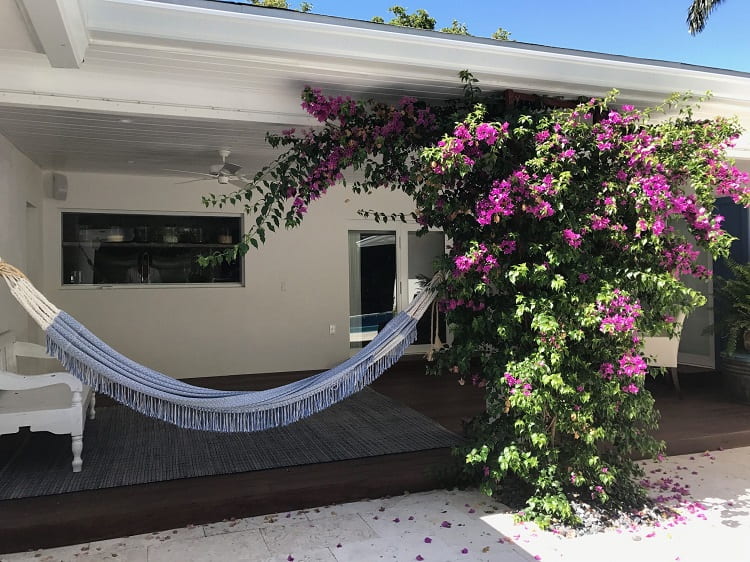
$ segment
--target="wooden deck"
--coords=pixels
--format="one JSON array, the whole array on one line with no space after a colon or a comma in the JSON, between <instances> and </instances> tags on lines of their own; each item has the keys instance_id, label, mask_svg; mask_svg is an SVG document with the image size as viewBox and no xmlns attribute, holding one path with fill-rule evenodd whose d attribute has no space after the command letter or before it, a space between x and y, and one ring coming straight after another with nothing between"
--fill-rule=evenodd
<instances>
[{"instance_id":1,"label":"wooden deck","mask_svg":"<svg viewBox=\"0 0 750 562\"><path fill-rule=\"evenodd\" d=\"M443 484L444 467L452 460L449 449L433 450L238 474L196 478L125 487L16 500L0 501L0 553L118 537L231 518L286 511L327 504L436 488ZM680 400L666 381L655 381L653 391L663 415L658 435L668 443L668 453L675 454L750 445L750 406L735 404L723 397L715 384L716 374L682 374L683 396ZM455 431L460 431L463 419L470 417L483 407L482 392L470 386L459 386L453 377L425 377L421 362L402 362L373 384L378 391L402 402ZM256 389L278 385L306 374L295 373L207 379L197 382L216 387Z\"/></svg>"}]
</instances>

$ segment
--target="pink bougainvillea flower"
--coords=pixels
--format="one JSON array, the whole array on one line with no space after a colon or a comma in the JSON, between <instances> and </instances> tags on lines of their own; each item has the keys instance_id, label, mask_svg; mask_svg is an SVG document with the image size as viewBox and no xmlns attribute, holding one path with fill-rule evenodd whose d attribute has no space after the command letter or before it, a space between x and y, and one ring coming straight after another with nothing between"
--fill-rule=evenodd
<instances>
[{"instance_id":1,"label":"pink bougainvillea flower","mask_svg":"<svg viewBox=\"0 0 750 562\"><path fill-rule=\"evenodd\" d=\"M287 559L287 562L293 562L295 560L293 556L291 555L289 555Z\"/></svg>"},{"instance_id":2,"label":"pink bougainvillea flower","mask_svg":"<svg viewBox=\"0 0 750 562\"><path fill-rule=\"evenodd\" d=\"M440 526L444 528L451 528L452 526L452 524L450 522L446 521L442 521L442 522Z\"/></svg>"},{"instance_id":3,"label":"pink bougainvillea flower","mask_svg":"<svg viewBox=\"0 0 750 562\"><path fill-rule=\"evenodd\" d=\"M415 559L418 561L423 561L424 559L421 554L418 554Z\"/></svg>"},{"instance_id":4,"label":"pink bougainvillea flower","mask_svg":"<svg viewBox=\"0 0 750 562\"><path fill-rule=\"evenodd\" d=\"M467 555L469 551L468 548L463 548L461 551L461 553L465 555L466 553Z\"/></svg>"},{"instance_id":5,"label":"pink bougainvillea flower","mask_svg":"<svg viewBox=\"0 0 750 562\"><path fill-rule=\"evenodd\" d=\"M428 544L432 542L432 539L429 537L425 537L423 542Z\"/></svg>"},{"instance_id":6,"label":"pink bougainvillea flower","mask_svg":"<svg viewBox=\"0 0 750 562\"><path fill-rule=\"evenodd\" d=\"M393 521L394 523L398 523L400 522L400 518L396 517L398 518L394 518Z\"/></svg>"},{"instance_id":7,"label":"pink bougainvillea flower","mask_svg":"<svg viewBox=\"0 0 750 562\"><path fill-rule=\"evenodd\" d=\"M640 390L638 386L632 383L623 386L621 390L625 393L634 394L638 394L639 390Z\"/></svg>"},{"instance_id":8,"label":"pink bougainvillea flower","mask_svg":"<svg viewBox=\"0 0 750 562\"><path fill-rule=\"evenodd\" d=\"M489 145L494 145L498 138L498 132L496 128L491 125L487 123L483 123L477 126L476 132L476 136L478 140L483 140Z\"/></svg>"},{"instance_id":9,"label":"pink bougainvillea flower","mask_svg":"<svg viewBox=\"0 0 750 562\"><path fill-rule=\"evenodd\" d=\"M561 232L566 243L572 247L577 248L581 246L581 242L582 236L571 229L565 229Z\"/></svg>"}]
</instances>

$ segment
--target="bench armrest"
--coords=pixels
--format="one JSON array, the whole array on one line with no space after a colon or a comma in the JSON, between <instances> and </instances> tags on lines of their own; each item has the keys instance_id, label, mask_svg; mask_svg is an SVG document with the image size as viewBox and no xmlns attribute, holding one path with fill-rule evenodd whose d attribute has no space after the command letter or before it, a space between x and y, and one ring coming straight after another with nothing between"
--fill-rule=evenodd
<instances>
[{"instance_id":1,"label":"bench armrest","mask_svg":"<svg viewBox=\"0 0 750 562\"><path fill-rule=\"evenodd\" d=\"M21 357L39 359L55 359L47 353L45 347L41 345L29 342L21 342L17 341L13 345L14 352L17 357Z\"/></svg>"},{"instance_id":2,"label":"bench armrest","mask_svg":"<svg viewBox=\"0 0 750 562\"><path fill-rule=\"evenodd\" d=\"M82 392L83 388L82 382L69 373L65 372L52 373L41 375L20 375L0 370L0 390L25 390L41 388L58 384L65 384L73 391Z\"/></svg>"}]
</instances>

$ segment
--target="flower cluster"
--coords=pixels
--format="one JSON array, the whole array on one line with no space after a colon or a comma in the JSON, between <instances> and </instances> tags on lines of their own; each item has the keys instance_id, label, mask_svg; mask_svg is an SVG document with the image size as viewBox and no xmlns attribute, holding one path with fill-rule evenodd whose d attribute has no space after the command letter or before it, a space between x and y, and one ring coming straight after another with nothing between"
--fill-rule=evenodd
<instances>
[{"instance_id":1,"label":"flower cluster","mask_svg":"<svg viewBox=\"0 0 750 562\"><path fill-rule=\"evenodd\" d=\"M439 149L436 160L432 161L431 166L434 173L441 175L453 169L468 171L475 163L476 159L482 156L485 152L501 142L508 134L509 123L500 124L482 123L476 125L465 122L457 125L454 130L452 136L446 136L436 144Z\"/></svg>"},{"instance_id":2,"label":"flower cluster","mask_svg":"<svg viewBox=\"0 0 750 562\"><path fill-rule=\"evenodd\" d=\"M508 178L492 181L490 192L476 203L476 220L481 225L488 225L521 211L540 219L551 217L555 212L549 198L558 194L558 189L553 185L554 179L550 173L540 177L535 174L529 174L525 167L521 167Z\"/></svg>"},{"instance_id":3,"label":"flower cluster","mask_svg":"<svg viewBox=\"0 0 750 562\"><path fill-rule=\"evenodd\" d=\"M503 377L504 381L510 387L509 394L513 395L519 392L525 396L530 396L533 390L533 388L531 384L513 376L510 372L506 372Z\"/></svg>"},{"instance_id":4,"label":"flower cluster","mask_svg":"<svg viewBox=\"0 0 750 562\"><path fill-rule=\"evenodd\" d=\"M574 248L580 248L582 241L582 235L579 233L577 233L571 229L565 229L562 231L562 235L566 243L570 246Z\"/></svg>"},{"instance_id":5,"label":"flower cluster","mask_svg":"<svg viewBox=\"0 0 750 562\"><path fill-rule=\"evenodd\" d=\"M710 158L707 162L710 170L710 174L714 181L716 186L716 191L719 196L730 196L735 203L740 203L743 197L746 195L747 185L750 181L750 175L740 170L735 166L725 161L717 161Z\"/></svg>"},{"instance_id":6,"label":"flower cluster","mask_svg":"<svg viewBox=\"0 0 750 562\"><path fill-rule=\"evenodd\" d=\"M347 115L353 115L356 109L356 102L349 97L325 97L320 89L310 88L303 97L302 108L304 109L319 121L324 122L332 118L339 120L339 122L344 123Z\"/></svg>"},{"instance_id":7,"label":"flower cluster","mask_svg":"<svg viewBox=\"0 0 750 562\"><path fill-rule=\"evenodd\" d=\"M303 92L302 107L321 122L335 122L336 126L325 129L328 136L325 140L309 131L302 138L298 144L303 151L319 151L320 157L300 185L286 189L286 197L293 200L292 205L293 213L300 217L307 212L307 204L319 198L332 186L343 180L342 170L369 154L377 154L406 138L418 136L434 129L436 121L434 113L428 107L420 107L415 98L405 96L397 106L380 105L376 108L377 118L374 123L369 116L370 109L364 104L356 102L348 97L326 97L320 90L307 87ZM385 170L383 182L397 184L405 182L409 177L396 168ZM294 143L294 130L288 130L282 135Z\"/></svg>"},{"instance_id":8,"label":"flower cluster","mask_svg":"<svg viewBox=\"0 0 750 562\"><path fill-rule=\"evenodd\" d=\"M672 273L678 279L683 275L690 275L700 278L711 278L712 272L704 266L697 263L700 253L692 244L686 242L673 246L667 246L662 252L661 266Z\"/></svg>"},{"instance_id":9,"label":"flower cluster","mask_svg":"<svg viewBox=\"0 0 750 562\"><path fill-rule=\"evenodd\" d=\"M487 305L481 300L457 298L450 298L439 301L439 311L444 312L453 311L461 307L477 312L483 310Z\"/></svg>"},{"instance_id":10,"label":"flower cluster","mask_svg":"<svg viewBox=\"0 0 750 562\"><path fill-rule=\"evenodd\" d=\"M636 319L642 316L642 310L639 302L634 300L628 295L623 292L619 289L612 290L612 298L606 301L597 301L596 309L601 314L602 318L598 329L603 333L610 334L621 332L632 333L635 329Z\"/></svg>"},{"instance_id":11,"label":"flower cluster","mask_svg":"<svg viewBox=\"0 0 750 562\"><path fill-rule=\"evenodd\" d=\"M642 355L638 354L635 349L630 349L618 360L619 364L619 367L617 372L620 377L627 377L631 378L644 375L647 370L647 364Z\"/></svg>"},{"instance_id":12,"label":"flower cluster","mask_svg":"<svg viewBox=\"0 0 750 562\"><path fill-rule=\"evenodd\" d=\"M606 362L601 364L598 371L599 375L605 380L610 381L616 378L622 382L620 389L622 392L630 394L638 394L641 389L638 385L638 382L642 382L643 378L647 371L648 366L643 356L639 354L635 348L629 348L618 360L618 364L617 369L612 362Z\"/></svg>"},{"instance_id":13,"label":"flower cluster","mask_svg":"<svg viewBox=\"0 0 750 562\"><path fill-rule=\"evenodd\" d=\"M489 283L490 279L489 274L501 265L496 255L508 255L514 253L517 246L515 240L503 239L495 246L489 248L485 243L473 244L467 253L458 255L453 258L453 273L454 277L459 277L469 272L474 271L481 274L481 278L484 283Z\"/></svg>"}]
</instances>

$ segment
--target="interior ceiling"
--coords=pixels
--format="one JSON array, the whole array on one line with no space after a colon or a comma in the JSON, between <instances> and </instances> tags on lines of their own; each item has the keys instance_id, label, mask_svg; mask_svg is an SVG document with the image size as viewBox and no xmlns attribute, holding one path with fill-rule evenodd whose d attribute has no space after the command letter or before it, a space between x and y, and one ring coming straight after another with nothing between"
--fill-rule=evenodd
<instances>
[{"instance_id":1,"label":"interior ceiling","mask_svg":"<svg viewBox=\"0 0 750 562\"><path fill-rule=\"evenodd\" d=\"M279 132L283 126L253 122L182 119L153 116L138 116L103 113L66 111L44 108L0 106L0 133L43 169L59 171L80 171L158 175L178 175L165 168L207 173L211 165L221 161L217 150L224 148L231 148L230 161L243 167L242 174L251 174L274 157L275 153L264 141L266 131Z\"/></svg>"},{"instance_id":2,"label":"interior ceiling","mask_svg":"<svg viewBox=\"0 0 750 562\"><path fill-rule=\"evenodd\" d=\"M2 0L0 3L0 49L4 49L33 52L41 52L37 38L30 32L20 8L15 0Z\"/></svg>"}]
</instances>

